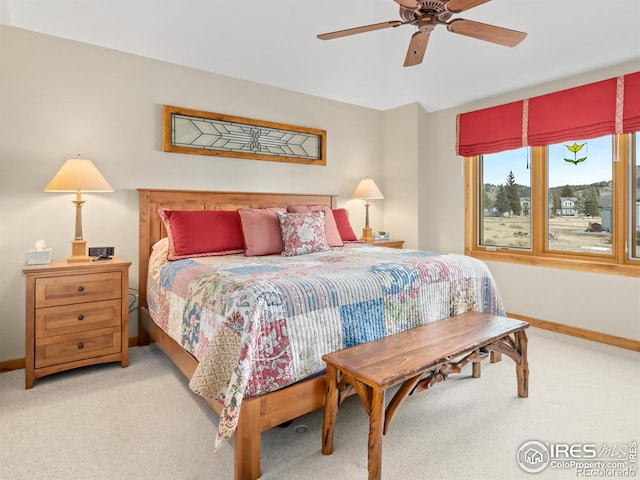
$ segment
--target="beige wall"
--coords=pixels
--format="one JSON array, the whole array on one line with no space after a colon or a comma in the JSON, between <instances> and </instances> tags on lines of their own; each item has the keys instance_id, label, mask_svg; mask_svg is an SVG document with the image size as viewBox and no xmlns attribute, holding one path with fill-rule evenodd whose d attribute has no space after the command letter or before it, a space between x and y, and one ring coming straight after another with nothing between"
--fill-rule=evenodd
<instances>
[{"instance_id":1,"label":"beige wall","mask_svg":"<svg viewBox=\"0 0 640 480\"><path fill-rule=\"evenodd\" d=\"M390 237L405 240L405 248L418 248L418 236L417 221L419 209L418 184L419 146L418 113L422 108L415 103L386 111L384 117L383 168L385 189L383 193L385 197L384 204L384 229L390 232Z\"/></svg>"},{"instance_id":2,"label":"beige wall","mask_svg":"<svg viewBox=\"0 0 640 480\"><path fill-rule=\"evenodd\" d=\"M80 153L93 161L116 191L109 194L86 194L83 210L84 236L90 246L115 246L117 254L132 259L131 284L137 287L138 187L246 191L326 193L339 194L338 204L349 209L356 232L365 224L363 203L350 197L359 180L367 175L377 179L384 190L382 159L382 112L372 110L239 80L0 25L0 195L3 207L0 211L0 362L24 357L25 303L23 268L26 250L43 237L57 258L67 258L74 230L73 194L46 193L42 190L65 160ZM327 130L327 163L326 167L167 153L162 151L161 104L168 104ZM383 223L383 201L371 208L371 224L379 229ZM137 335L136 324L132 322L130 334Z\"/></svg>"},{"instance_id":3,"label":"beige wall","mask_svg":"<svg viewBox=\"0 0 640 480\"><path fill-rule=\"evenodd\" d=\"M496 280L507 310L513 313L632 339L640 340L640 278L616 276L494 262L487 262ZM421 159L420 172L420 189L423 195L426 189L427 206L422 204L419 220L421 249L462 253L464 249L464 181L461 158L455 154L455 126L456 114L569 88L640 70L640 62L634 62L507 94L428 115L428 128L420 131L429 147L428 157Z\"/></svg>"}]
</instances>

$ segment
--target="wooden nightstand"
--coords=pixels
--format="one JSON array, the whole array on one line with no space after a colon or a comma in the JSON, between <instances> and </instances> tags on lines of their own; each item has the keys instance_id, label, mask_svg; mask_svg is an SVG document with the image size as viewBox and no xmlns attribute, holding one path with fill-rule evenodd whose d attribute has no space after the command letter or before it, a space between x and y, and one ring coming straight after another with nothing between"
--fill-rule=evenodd
<instances>
[{"instance_id":1,"label":"wooden nightstand","mask_svg":"<svg viewBox=\"0 0 640 480\"><path fill-rule=\"evenodd\" d=\"M28 266L22 270L26 277L26 325L25 384L27 389L32 388L36 378L78 367L100 363L120 361L123 368L128 366L128 273L131 262L115 257L111 260L74 263L55 261L49 264Z\"/></svg>"},{"instance_id":2,"label":"wooden nightstand","mask_svg":"<svg viewBox=\"0 0 640 480\"><path fill-rule=\"evenodd\" d=\"M387 240L380 240L371 242L372 245L385 247L402 249L403 247L404 241L402 240L396 240L391 239Z\"/></svg>"}]
</instances>

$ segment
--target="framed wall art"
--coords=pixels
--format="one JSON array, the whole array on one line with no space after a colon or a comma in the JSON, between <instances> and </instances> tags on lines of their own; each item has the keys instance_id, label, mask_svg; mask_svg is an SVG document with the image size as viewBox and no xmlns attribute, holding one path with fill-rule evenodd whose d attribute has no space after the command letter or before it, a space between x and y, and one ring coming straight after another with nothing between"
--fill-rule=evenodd
<instances>
[{"instance_id":1,"label":"framed wall art","mask_svg":"<svg viewBox=\"0 0 640 480\"><path fill-rule=\"evenodd\" d=\"M163 149L167 152L217 156L316 165L326 165L326 131L310 128L252 119L167 105L163 105Z\"/></svg>"}]
</instances>

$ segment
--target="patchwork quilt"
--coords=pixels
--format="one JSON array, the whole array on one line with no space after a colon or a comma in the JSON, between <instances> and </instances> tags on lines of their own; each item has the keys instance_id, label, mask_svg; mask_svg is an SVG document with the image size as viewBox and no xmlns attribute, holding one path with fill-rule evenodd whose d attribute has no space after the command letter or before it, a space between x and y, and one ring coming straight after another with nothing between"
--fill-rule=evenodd
<instances>
[{"instance_id":1,"label":"patchwork quilt","mask_svg":"<svg viewBox=\"0 0 640 480\"><path fill-rule=\"evenodd\" d=\"M326 251L290 257L275 255L256 257L234 255L188 259L168 262L166 242L155 245L150 261L147 298L150 313L156 323L200 362L189 386L195 393L216 399L223 407L216 439L216 446L231 436L236 429L242 398L260 395L279 389L324 370L323 354L393 334L436 320L472 310L504 316L504 309L493 279L485 264L470 257L452 254L441 255L415 250L391 249L356 243Z\"/></svg>"}]
</instances>

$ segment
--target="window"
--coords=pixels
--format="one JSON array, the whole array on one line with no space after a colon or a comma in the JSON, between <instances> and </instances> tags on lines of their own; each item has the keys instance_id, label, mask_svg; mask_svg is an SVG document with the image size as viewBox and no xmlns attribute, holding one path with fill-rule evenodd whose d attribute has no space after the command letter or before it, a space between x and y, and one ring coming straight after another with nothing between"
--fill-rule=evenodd
<instances>
[{"instance_id":1,"label":"window","mask_svg":"<svg viewBox=\"0 0 640 480\"><path fill-rule=\"evenodd\" d=\"M640 132L637 132L634 136L631 151L631 155L630 192L629 201L630 205L631 229L630 234L632 246L631 253L632 258L640 259L640 141L638 137Z\"/></svg>"},{"instance_id":2,"label":"window","mask_svg":"<svg viewBox=\"0 0 640 480\"><path fill-rule=\"evenodd\" d=\"M640 129L640 71L600 81L505 104L459 114L456 118L456 152L465 158L465 252L478 258L635 276L640 276L640 165L638 149ZM522 149L526 145L537 145Z\"/></svg>"},{"instance_id":3,"label":"window","mask_svg":"<svg viewBox=\"0 0 640 480\"><path fill-rule=\"evenodd\" d=\"M566 142L548 146L547 164L548 180L546 187L548 195L547 225L548 237L547 247L549 251L556 251L608 255L612 255L612 201L613 179L613 148L611 135L590 140Z\"/></svg>"},{"instance_id":4,"label":"window","mask_svg":"<svg viewBox=\"0 0 640 480\"><path fill-rule=\"evenodd\" d=\"M640 165L637 140L634 133L582 140L578 139L547 146L522 148L496 153L464 158L467 180L465 253L479 258L635 276L640 276Z\"/></svg>"},{"instance_id":5,"label":"window","mask_svg":"<svg viewBox=\"0 0 640 480\"><path fill-rule=\"evenodd\" d=\"M531 249L531 172L528 166L528 149L522 148L504 152L481 156L482 212L480 230L480 244L489 248L508 247Z\"/></svg>"}]
</instances>

